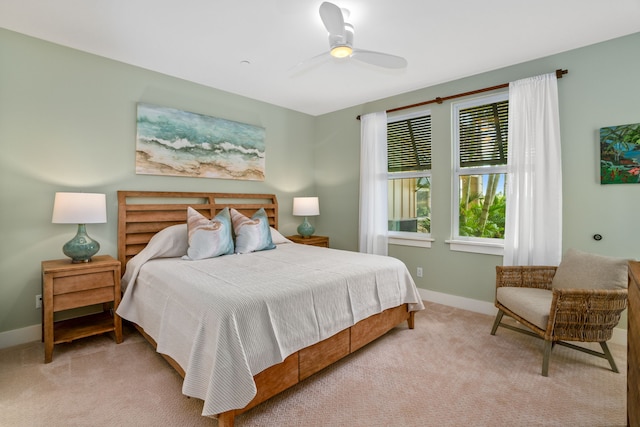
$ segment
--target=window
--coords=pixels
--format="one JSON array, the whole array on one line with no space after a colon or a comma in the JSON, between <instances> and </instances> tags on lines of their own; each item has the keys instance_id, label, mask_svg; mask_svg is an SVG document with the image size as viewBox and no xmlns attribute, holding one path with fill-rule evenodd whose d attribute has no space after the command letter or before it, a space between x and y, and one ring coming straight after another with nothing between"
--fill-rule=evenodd
<instances>
[{"instance_id":1,"label":"window","mask_svg":"<svg viewBox=\"0 0 640 427\"><path fill-rule=\"evenodd\" d=\"M423 111L413 115L398 117L389 117L387 127L388 181L388 226L390 243L429 247L431 224L431 119L429 111Z\"/></svg>"},{"instance_id":2,"label":"window","mask_svg":"<svg viewBox=\"0 0 640 427\"><path fill-rule=\"evenodd\" d=\"M502 254L505 224L506 199L504 192L507 167L508 131L508 94L504 93L460 103L453 104L454 144L453 213L452 249L466 251Z\"/></svg>"}]
</instances>

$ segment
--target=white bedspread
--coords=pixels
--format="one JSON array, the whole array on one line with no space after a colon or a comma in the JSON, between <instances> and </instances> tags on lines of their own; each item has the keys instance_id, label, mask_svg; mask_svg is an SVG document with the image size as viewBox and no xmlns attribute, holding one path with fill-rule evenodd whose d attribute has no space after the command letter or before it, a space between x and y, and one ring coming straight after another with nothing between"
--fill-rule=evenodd
<instances>
[{"instance_id":1,"label":"white bedspread","mask_svg":"<svg viewBox=\"0 0 640 427\"><path fill-rule=\"evenodd\" d=\"M406 302L412 311L424 308L414 283L404 264L393 258L289 243L285 243L272 250L240 255L230 255L199 261L190 261L173 258L153 259L143 263L138 258L139 268L129 262L126 292L117 311L120 316L141 326L158 344L157 351L175 359L186 372L182 390L184 394L204 400L203 415L211 415L246 406L257 393L252 376L282 361L290 354L331 336L363 319Z\"/></svg>"}]
</instances>

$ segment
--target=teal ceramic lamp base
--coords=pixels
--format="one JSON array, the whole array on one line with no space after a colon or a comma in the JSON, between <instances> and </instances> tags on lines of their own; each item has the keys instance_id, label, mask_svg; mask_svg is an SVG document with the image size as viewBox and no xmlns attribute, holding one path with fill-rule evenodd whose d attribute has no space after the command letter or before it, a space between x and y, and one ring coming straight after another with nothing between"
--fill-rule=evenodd
<instances>
[{"instance_id":1,"label":"teal ceramic lamp base","mask_svg":"<svg viewBox=\"0 0 640 427\"><path fill-rule=\"evenodd\" d=\"M309 223L307 217L305 217L303 222L298 226L297 230L298 234L304 238L310 237L315 232L315 228Z\"/></svg>"},{"instance_id":2,"label":"teal ceramic lamp base","mask_svg":"<svg viewBox=\"0 0 640 427\"><path fill-rule=\"evenodd\" d=\"M86 224L79 224L77 233L75 237L63 246L63 253L67 256L71 258L73 263L85 263L91 261L91 257L99 251L100 247L99 243L88 236L86 232Z\"/></svg>"}]
</instances>

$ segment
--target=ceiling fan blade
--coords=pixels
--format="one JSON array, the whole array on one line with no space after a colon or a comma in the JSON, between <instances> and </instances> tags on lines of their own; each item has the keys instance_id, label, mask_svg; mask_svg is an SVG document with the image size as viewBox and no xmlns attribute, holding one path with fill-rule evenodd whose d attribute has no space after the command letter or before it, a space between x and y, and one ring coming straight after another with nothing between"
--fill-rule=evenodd
<instances>
[{"instance_id":1,"label":"ceiling fan blade","mask_svg":"<svg viewBox=\"0 0 640 427\"><path fill-rule=\"evenodd\" d=\"M344 34L345 30L345 25L344 18L342 12L340 8L334 4L329 2L323 2L320 6L319 10L320 16L326 29L332 35L340 36Z\"/></svg>"},{"instance_id":2,"label":"ceiling fan blade","mask_svg":"<svg viewBox=\"0 0 640 427\"><path fill-rule=\"evenodd\" d=\"M394 55L378 52L364 50L354 49L351 58L370 64L386 68L398 69L405 68L408 64L407 60L402 57Z\"/></svg>"},{"instance_id":3,"label":"ceiling fan blade","mask_svg":"<svg viewBox=\"0 0 640 427\"><path fill-rule=\"evenodd\" d=\"M298 63L294 66L289 69L290 74L297 74L330 58L329 52L323 52L310 58L304 60Z\"/></svg>"}]
</instances>

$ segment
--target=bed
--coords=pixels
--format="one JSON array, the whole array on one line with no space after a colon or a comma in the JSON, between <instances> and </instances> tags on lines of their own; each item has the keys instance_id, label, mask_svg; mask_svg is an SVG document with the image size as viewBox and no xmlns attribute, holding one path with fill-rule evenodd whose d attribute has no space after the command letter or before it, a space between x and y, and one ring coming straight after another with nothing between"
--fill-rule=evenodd
<instances>
[{"instance_id":1,"label":"bed","mask_svg":"<svg viewBox=\"0 0 640 427\"><path fill-rule=\"evenodd\" d=\"M413 329L415 312L424 308L414 283L404 264L392 258L298 244L289 241L278 232L278 206L276 196L271 194L252 194L179 192L118 191L118 258L127 270L123 278L124 295L116 313L130 321L183 378L182 394L203 399L203 416L216 416L220 427L233 427L235 417L355 351L406 321L409 329ZM269 235L274 249L195 260L179 255L185 252L187 212L189 207L205 218L217 218L227 207L236 215L250 218L260 212L269 226Z\"/></svg>"}]
</instances>

